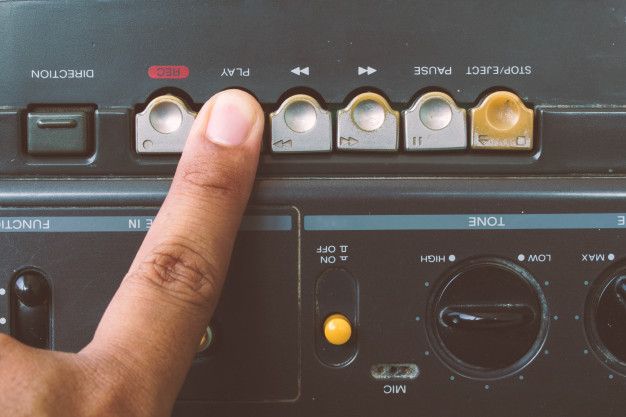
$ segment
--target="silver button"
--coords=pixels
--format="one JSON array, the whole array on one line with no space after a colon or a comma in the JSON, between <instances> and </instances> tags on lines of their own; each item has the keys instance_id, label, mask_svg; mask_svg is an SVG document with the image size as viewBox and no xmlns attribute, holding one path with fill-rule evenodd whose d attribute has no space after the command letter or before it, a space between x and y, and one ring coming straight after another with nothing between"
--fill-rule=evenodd
<instances>
[{"instance_id":1,"label":"silver button","mask_svg":"<svg viewBox=\"0 0 626 417\"><path fill-rule=\"evenodd\" d=\"M368 131L373 131L380 128L384 122L385 118L385 110L378 102L371 100L364 100L357 104L352 111L352 117L355 123L361 130Z\"/></svg>"},{"instance_id":2,"label":"silver button","mask_svg":"<svg viewBox=\"0 0 626 417\"><path fill-rule=\"evenodd\" d=\"M394 151L398 149L399 133L399 113L391 108L385 99L376 93L366 92L355 97L345 108L338 111L337 116L337 148L341 150L368 151Z\"/></svg>"},{"instance_id":3,"label":"silver button","mask_svg":"<svg viewBox=\"0 0 626 417\"><path fill-rule=\"evenodd\" d=\"M439 92L432 92L420 96L409 109L403 112L405 140L405 150L412 151L446 150L467 149L467 137L466 114L465 110L457 106L453 99L445 93Z\"/></svg>"},{"instance_id":4,"label":"silver button","mask_svg":"<svg viewBox=\"0 0 626 417\"><path fill-rule=\"evenodd\" d=\"M311 130L315 125L317 117L314 106L310 102L303 100L296 100L289 103L285 110L285 114L284 117L286 125L292 130L297 133L302 133Z\"/></svg>"},{"instance_id":5,"label":"silver button","mask_svg":"<svg viewBox=\"0 0 626 417\"><path fill-rule=\"evenodd\" d=\"M182 123L183 117L182 113L178 105L170 101L161 101L152 107L149 117L152 127L159 132L165 134L171 133L179 129Z\"/></svg>"},{"instance_id":6,"label":"silver button","mask_svg":"<svg viewBox=\"0 0 626 417\"><path fill-rule=\"evenodd\" d=\"M137 114L135 118L136 128L135 144L137 153L181 153L196 116L180 98L169 94L154 98L143 111Z\"/></svg>"},{"instance_id":7,"label":"silver button","mask_svg":"<svg viewBox=\"0 0 626 417\"><path fill-rule=\"evenodd\" d=\"M426 127L432 130L440 130L448 126L452 119L452 110L449 104L445 100L440 97L433 97L424 101L419 110L420 119Z\"/></svg>"},{"instance_id":8,"label":"silver button","mask_svg":"<svg viewBox=\"0 0 626 417\"><path fill-rule=\"evenodd\" d=\"M328 152L332 150L332 124L330 112L321 108L320 104L311 96L300 94L289 97L281 104L277 110L269 115L271 130L271 144L272 152L277 153L322 152Z\"/></svg>"}]
</instances>

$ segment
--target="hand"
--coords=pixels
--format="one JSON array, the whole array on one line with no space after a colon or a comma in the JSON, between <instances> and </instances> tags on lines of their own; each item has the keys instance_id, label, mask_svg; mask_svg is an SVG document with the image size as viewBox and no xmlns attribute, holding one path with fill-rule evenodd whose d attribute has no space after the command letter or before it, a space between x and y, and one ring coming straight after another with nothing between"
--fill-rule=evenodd
<instances>
[{"instance_id":1,"label":"hand","mask_svg":"<svg viewBox=\"0 0 626 417\"><path fill-rule=\"evenodd\" d=\"M229 89L214 96L201 109L189 135L169 193L129 270L103 316L92 341L78 353L51 352L28 347L5 335L0 334L0 416L168 416L195 354L198 344L215 308L228 267L234 240L254 181L265 116L258 104L248 93Z\"/></svg>"}]
</instances>

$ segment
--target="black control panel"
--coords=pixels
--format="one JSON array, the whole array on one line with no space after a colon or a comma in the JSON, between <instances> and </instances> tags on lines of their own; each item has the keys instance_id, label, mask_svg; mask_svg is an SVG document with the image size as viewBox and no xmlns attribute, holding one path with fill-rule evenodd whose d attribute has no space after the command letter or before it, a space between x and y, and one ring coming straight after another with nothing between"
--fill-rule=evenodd
<instances>
[{"instance_id":1,"label":"black control panel","mask_svg":"<svg viewBox=\"0 0 626 417\"><path fill-rule=\"evenodd\" d=\"M160 2L0 2L0 225L0 330L36 347L75 352L87 343L165 196L189 128L204 100L226 88L242 88L258 98L267 114L264 144L255 190L241 226L223 297L205 334L174 411L174 416L314 416L321 415L483 417L621 416L626 406L626 88L626 5L621 2L520 1L443 1L275 2Z\"/></svg>"}]
</instances>

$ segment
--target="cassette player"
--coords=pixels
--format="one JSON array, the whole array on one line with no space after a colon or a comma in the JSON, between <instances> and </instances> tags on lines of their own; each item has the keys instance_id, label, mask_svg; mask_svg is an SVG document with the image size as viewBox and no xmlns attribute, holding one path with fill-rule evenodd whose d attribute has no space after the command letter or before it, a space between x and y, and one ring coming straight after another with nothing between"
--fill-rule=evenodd
<instances>
[{"instance_id":1,"label":"cassette player","mask_svg":"<svg viewBox=\"0 0 626 417\"><path fill-rule=\"evenodd\" d=\"M38 348L77 352L91 339L99 320L124 275L167 192L190 127L204 101L221 90L238 87L256 96L267 118L256 185L239 232L223 297L207 330L174 409L173 416L455 416L486 417L621 416L626 406L626 185L626 5L619 2L474 1L194 2L173 0L144 2L0 2L0 179L0 331ZM43 301L33 308L21 303L18 288L24 279L40 283Z\"/></svg>"}]
</instances>

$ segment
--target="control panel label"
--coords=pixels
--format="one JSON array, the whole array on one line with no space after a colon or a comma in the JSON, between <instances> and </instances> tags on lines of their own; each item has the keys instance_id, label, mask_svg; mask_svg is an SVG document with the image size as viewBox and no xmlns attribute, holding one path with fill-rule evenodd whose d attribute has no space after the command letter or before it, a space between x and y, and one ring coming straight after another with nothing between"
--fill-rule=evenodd
<instances>
[{"instance_id":1,"label":"control panel label","mask_svg":"<svg viewBox=\"0 0 626 417\"><path fill-rule=\"evenodd\" d=\"M95 69L62 69L32 69L30 74L30 78L35 79L91 79L95 78Z\"/></svg>"},{"instance_id":2,"label":"control panel label","mask_svg":"<svg viewBox=\"0 0 626 417\"><path fill-rule=\"evenodd\" d=\"M528 76L533 74L533 67L530 65L468 65L465 74L467 76Z\"/></svg>"},{"instance_id":3,"label":"control panel label","mask_svg":"<svg viewBox=\"0 0 626 417\"><path fill-rule=\"evenodd\" d=\"M251 69L248 67L224 67L222 70L220 77L231 77L246 78L251 76Z\"/></svg>"},{"instance_id":4,"label":"control panel label","mask_svg":"<svg viewBox=\"0 0 626 417\"><path fill-rule=\"evenodd\" d=\"M614 213L572 213L554 214L506 214L410 215L309 215L304 217L304 228L308 231L364 231L387 230L529 230L537 229L541 230L574 229L613 229L626 228L626 215Z\"/></svg>"},{"instance_id":5,"label":"control panel label","mask_svg":"<svg viewBox=\"0 0 626 417\"><path fill-rule=\"evenodd\" d=\"M188 77L190 72L188 67L183 65L154 65L149 67L148 72L149 77L153 79L184 79Z\"/></svg>"},{"instance_id":6,"label":"control panel label","mask_svg":"<svg viewBox=\"0 0 626 417\"><path fill-rule=\"evenodd\" d=\"M389 384L383 386L383 393L386 395L403 395L407 393L407 385L402 384L400 385L393 385Z\"/></svg>"},{"instance_id":7,"label":"control panel label","mask_svg":"<svg viewBox=\"0 0 626 417\"><path fill-rule=\"evenodd\" d=\"M349 245L343 244L329 244L327 245L322 245L318 246L316 250L316 254L320 255L320 264L335 264L339 262L347 262L349 259L348 251L349 253Z\"/></svg>"},{"instance_id":8,"label":"control panel label","mask_svg":"<svg viewBox=\"0 0 626 417\"><path fill-rule=\"evenodd\" d=\"M413 66L413 75L418 76L451 76L453 73L453 66L437 65L432 65L428 66Z\"/></svg>"},{"instance_id":9,"label":"control panel label","mask_svg":"<svg viewBox=\"0 0 626 417\"><path fill-rule=\"evenodd\" d=\"M154 221L154 216L52 216L50 217L0 217L0 233L25 232L147 232ZM291 231L293 227L292 217L288 215L245 215L242 220L240 231Z\"/></svg>"}]
</instances>

